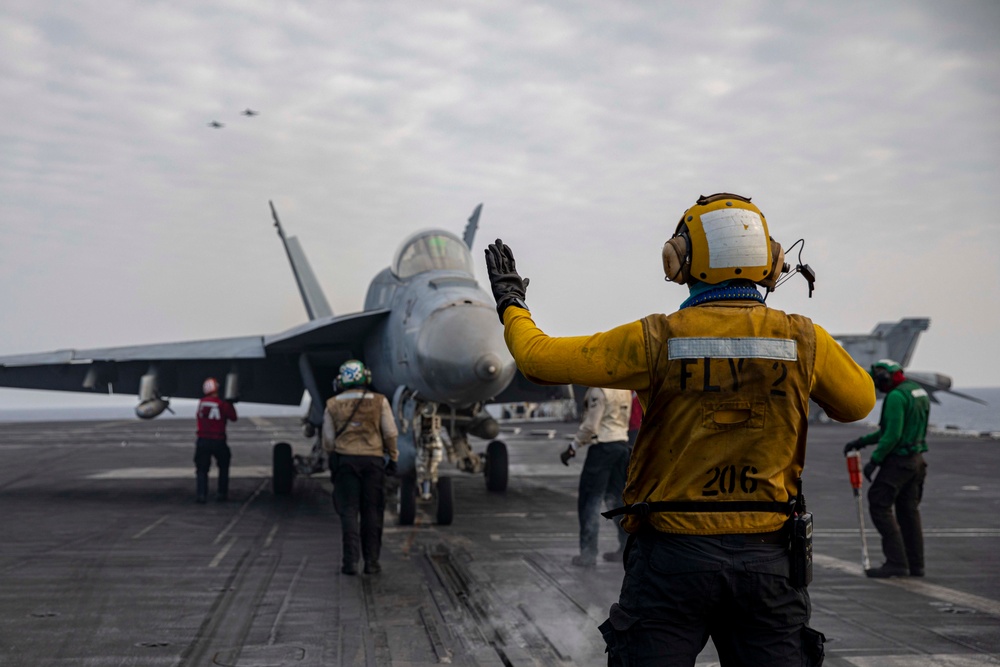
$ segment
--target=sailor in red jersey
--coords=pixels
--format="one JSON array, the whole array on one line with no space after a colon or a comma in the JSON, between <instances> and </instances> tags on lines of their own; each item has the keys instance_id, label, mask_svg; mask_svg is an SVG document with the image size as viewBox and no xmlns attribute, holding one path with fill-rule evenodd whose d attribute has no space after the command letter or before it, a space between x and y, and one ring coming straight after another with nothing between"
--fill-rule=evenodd
<instances>
[{"instance_id":1,"label":"sailor in red jersey","mask_svg":"<svg viewBox=\"0 0 1000 667\"><path fill-rule=\"evenodd\" d=\"M197 439L194 460L196 467L196 502L205 503L207 499L208 485L208 476L212 458L215 458L219 471L216 500L222 502L227 500L231 453L226 438L226 422L237 420L237 413L232 403L223 399L218 396L219 384L215 378L209 377L203 383L203 397L197 406Z\"/></svg>"}]
</instances>

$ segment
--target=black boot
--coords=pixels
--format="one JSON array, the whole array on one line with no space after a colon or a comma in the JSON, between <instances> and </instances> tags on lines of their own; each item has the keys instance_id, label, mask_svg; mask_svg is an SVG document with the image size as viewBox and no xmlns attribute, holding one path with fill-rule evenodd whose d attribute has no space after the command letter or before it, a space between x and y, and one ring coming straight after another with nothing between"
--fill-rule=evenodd
<instances>
[{"instance_id":1,"label":"black boot","mask_svg":"<svg viewBox=\"0 0 1000 667\"><path fill-rule=\"evenodd\" d=\"M870 578L879 578L902 577L909 576L910 572L909 568L902 566L895 566L887 563L877 568L872 568L865 571L866 576Z\"/></svg>"}]
</instances>

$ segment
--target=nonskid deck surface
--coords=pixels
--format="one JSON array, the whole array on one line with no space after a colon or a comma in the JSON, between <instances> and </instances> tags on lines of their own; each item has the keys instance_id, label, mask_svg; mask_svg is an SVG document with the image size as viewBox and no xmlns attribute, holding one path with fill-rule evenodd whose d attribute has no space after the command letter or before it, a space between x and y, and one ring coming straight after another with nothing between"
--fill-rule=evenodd
<instances>
[{"instance_id":1,"label":"nonskid deck surface","mask_svg":"<svg viewBox=\"0 0 1000 667\"><path fill-rule=\"evenodd\" d=\"M579 570L569 563L578 548L576 489L582 458L564 468L557 459L574 424L520 424L501 435L510 448L511 476L506 493L487 493L483 477L454 473L455 519L452 526L434 526L435 507L420 505L415 526L397 526L394 502L387 513L381 575L349 577L339 574L340 532L326 476L297 479L292 499L273 496L269 478L273 442L288 441L301 453L308 449L294 418L251 418L232 426L233 474L229 503L194 504L193 425L185 420L0 424L0 505L3 541L0 550L0 662L4 667L58 665L227 666L388 665L601 665L607 660L597 627L619 594L622 565L600 561L595 570ZM869 580L862 576L856 512L841 447L865 427L829 425L811 428L804 489L816 522L812 625L827 635L827 666L1000 665L1000 442L935 435L930 442L929 475L923 506L928 575L922 579ZM602 550L614 550L616 542L609 524L601 533ZM873 563L880 563L879 538L868 524ZM711 642L699 658L699 666L717 663Z\"/></svg>"}]
</instances>

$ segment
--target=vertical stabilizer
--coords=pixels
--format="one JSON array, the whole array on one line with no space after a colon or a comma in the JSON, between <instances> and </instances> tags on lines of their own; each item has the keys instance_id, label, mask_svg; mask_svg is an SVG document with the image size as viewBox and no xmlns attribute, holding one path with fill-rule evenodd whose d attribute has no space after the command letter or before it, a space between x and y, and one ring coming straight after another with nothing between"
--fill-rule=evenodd
<instances>
[{"instance_id":1,"label":"vertical stabilizer","mask_svg":"<svg viewBox=\"0 0 1000 667\"><path fill-rule=\"evenodd\" d=\"M468 248L472 249L473 244L476 232L478 228L478 223L483 205L481 202L474 210L470 218L464 232L463 239Z\"/></svg>"},{"instance_id":2,"label":"vertical stabilizer","mask_svg":"<svg viewBox=\"0 0 1000 667\"><path fill-rule=\"evenodd\" d=\"M284 246L298 287L310 320L332 316L332 311L314 274L302 248L296 237L286 237L272 201L269 201L275 226Z\"/></svg>"},{"instance_id":3,"label":"vertical stabilizer","mask_svg":"<svg viewBox=\"0 0 1000 667\"><path fill-rule=\"evenodd\" d=\"M884 322L877 324L870 334L833 335L862 368L868 368L881 359L892 359L905 368L908 367L920 333L928 329L931 321L927 318L906 318L896 322Z\"/></svg>"},{"instance_id":4,"label":"vertical stabilizer","mask_svg":"<svg viewBox=\"0 0 1000 667\"><path fill-rule=\"evenodd\" d=\"M931 321L927 318L905 318L894 324L883 334L886 341L889 358L895 360L904 368L908 367L920 333L928 329Z\"/></svg>"}]
</instances>

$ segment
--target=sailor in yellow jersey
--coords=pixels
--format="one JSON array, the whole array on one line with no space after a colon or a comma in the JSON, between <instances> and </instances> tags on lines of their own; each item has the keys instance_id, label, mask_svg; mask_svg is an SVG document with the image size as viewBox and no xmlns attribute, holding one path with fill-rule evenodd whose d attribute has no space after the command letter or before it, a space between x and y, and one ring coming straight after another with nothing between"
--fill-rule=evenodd
<instances>
[{"instance_id":1,"label":"sailor in yellow jersey","mask_svg":"<svg viewBox=\"0 0 1000 667\"><path fill-rule=\"evenodd\" d=\"M876 402L872 379L824 329L805 318L767 307L757 285L773 291L783 267L783 250L769 235L765 218L748 198L724 193L702 198L684 214L662 252L666 279L690 286L690 296L674 314L655 314L606 332L576 337L550 338L536 326L523 299L527 281L518 276L512 250L499 239L486 250L487 265L507 344L520 370L532 381L545 384L571 383L636 391L645 413L629 464L621 523L629 535L621 597L601 628L612 665L692 665L711 636L723 665L821 665L824 635L808 627L810 604L805 585L793 586L787 527L803 469L810 397L838 422L856 421L868 415Z\"/></svg>"}]
</instances>

